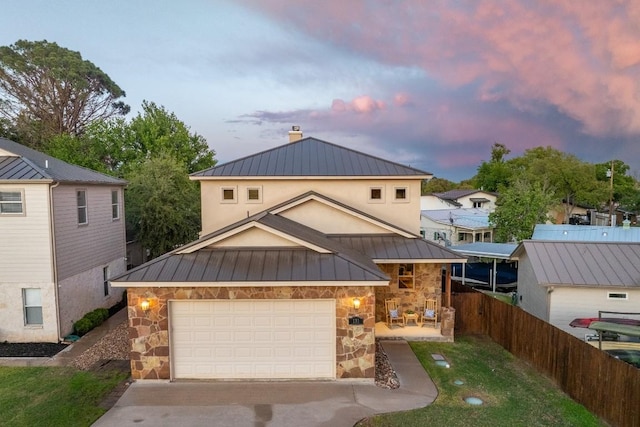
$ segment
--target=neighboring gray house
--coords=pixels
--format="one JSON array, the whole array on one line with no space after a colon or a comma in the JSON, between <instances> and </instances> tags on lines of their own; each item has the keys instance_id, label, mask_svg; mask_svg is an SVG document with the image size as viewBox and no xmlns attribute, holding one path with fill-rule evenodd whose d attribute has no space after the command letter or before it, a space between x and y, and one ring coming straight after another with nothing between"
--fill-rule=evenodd
<instances>
[{"instance_id":1,"label":"neighboring gray house","mask_svg":"<svg viewBox=\"0 0 640 427\"><path fill-rule=\"evenodd\" d=\"M6 139L0 139L0 341L19 342L58 342L73 331L73 323L95 308L107 308L120 301L123 289L111 288L108 281L111 276L122 273L126 270L125 249L125 228L123 198L124 181L64 162Z\"/></svg>"},{"instance_id":2,"label":"neighboring gray house","mask_svg":"<svg viewBox=\"0 0 640 427\"><path fill-rule=\"evenodd\" d=\"M585 329L569 327L570 322L576 318L598 317L598 311L637 312L640 305L640 242L558 241L539 240L528 240L521 243L513 254L518 260L518 285L519 305L526 311L581 339L585 338ZM581 226L567 226L576 228Z\"/></svg>"}]
</instances>

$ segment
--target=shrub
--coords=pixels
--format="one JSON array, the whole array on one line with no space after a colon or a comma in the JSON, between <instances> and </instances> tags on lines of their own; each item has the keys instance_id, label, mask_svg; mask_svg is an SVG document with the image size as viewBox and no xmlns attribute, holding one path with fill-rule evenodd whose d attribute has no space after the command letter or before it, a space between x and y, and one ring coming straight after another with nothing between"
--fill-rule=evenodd
<instances>
[{"instance_id":1,"label":"shrub","mask_svg":"<svg viewBox=\"0 0 640 427\"><path fill-rule=\"evenodd\" d=\"M109 310L104 308L99 308L85 314L81 319L74 323L74 327L75 331L78 336L82 336L91 330L100 325L109 317Z\"/></svg>"},{"instance_id":2,"label":"shrub","mask_svg":"<svg viewBox=\"0 0 640 427\"><path fill-rule=\"evenodd\" d=\"M94 327L92 322L85 316L79 320L74 323L74 327L76 335L81 336L85 334L90 331Z\"/></svg>"}]
</instances>

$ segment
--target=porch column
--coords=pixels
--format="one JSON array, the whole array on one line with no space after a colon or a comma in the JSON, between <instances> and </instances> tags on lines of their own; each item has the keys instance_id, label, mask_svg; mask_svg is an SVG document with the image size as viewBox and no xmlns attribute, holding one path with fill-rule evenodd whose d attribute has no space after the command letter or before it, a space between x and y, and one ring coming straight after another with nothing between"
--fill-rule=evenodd
<instances>
[{"instance_id":1,"label":"porch column","mask_svg":"<svg viewBox=\"0 0 640 427\"><path fill-rule=\"evenodd\" d=\"M451 307L451 268L452 268L451 264L447 264L446 266L445 287L445 294L446 302L445 306L447 307Z\"/></svg>"}]
</instances>

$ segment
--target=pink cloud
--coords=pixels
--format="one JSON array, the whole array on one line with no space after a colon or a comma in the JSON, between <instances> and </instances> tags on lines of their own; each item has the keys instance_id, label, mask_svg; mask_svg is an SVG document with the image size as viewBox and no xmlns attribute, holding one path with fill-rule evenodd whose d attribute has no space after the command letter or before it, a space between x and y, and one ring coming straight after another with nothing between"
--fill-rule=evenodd
<instances>
[{"instance_id":1,"label":"pink cloud","mask_svg":"<svg viewBox=\"0 0 640 427\"><path fill-rule=\"evenodd\" d=\"M332 111L340 113L345 112L354 112L364 114L368 114L377 111L385 109L385 103L380 100L376 100L366 94L355 98L350 102L346 102L340 99L334 99L331 108Z\"/></svg>"},{"instance_id":2,"label":"pink cloud","mask_svg":"<svg viewBox=\"0 0 640 427\"><path fill-rule=\"evenodd\" d=\"M580 123L584 132L594 136L640 134L640 4L637 0L603 1L543 1L507 0L499 2L484 0L461 5L453 2L400 2L392 4L360 1L336 2L299 1L294 4L285 0L246 0L245 2L315 37L389 65L421 68L442 85L456 88L473 83L478 83L477 99L487 103L506 101L518 109L528 111L541 104L553 107ZM344 105L366 114L382 108L367 98Z\"/></svg>"}]
</instances>

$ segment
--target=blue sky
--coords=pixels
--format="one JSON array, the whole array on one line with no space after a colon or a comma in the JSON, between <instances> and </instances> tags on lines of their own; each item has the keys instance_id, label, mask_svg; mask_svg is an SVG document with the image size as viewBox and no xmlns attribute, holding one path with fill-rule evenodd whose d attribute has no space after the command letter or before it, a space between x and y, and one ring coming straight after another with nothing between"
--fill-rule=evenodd
<instances>
[{"instance_id":1,"label":"blue sky","mask_svg":"<svg viewBox=\"0 0 640 427\"><path fill-rule=\"evenodd\" d=\"M605 162L616 157L631 166L632 172L640 172L640 2L527 1L523 0L452 2L394 1L288 1L280 0L202 1L47 1L27 0L3 3L3 27L0 45L9 45L20 39L51 41L82 54L108 74L127 94L126 100L137 113L144 99L162 105L204 137L222 162L285 143L290 125L300 125L306 136L313 136L432 172L439 177L457 181L472 177L482 160L488 160L493 142L504 143L516 156L535 146L552 146L590 162Z\"/></svg>"}]
</instances>

